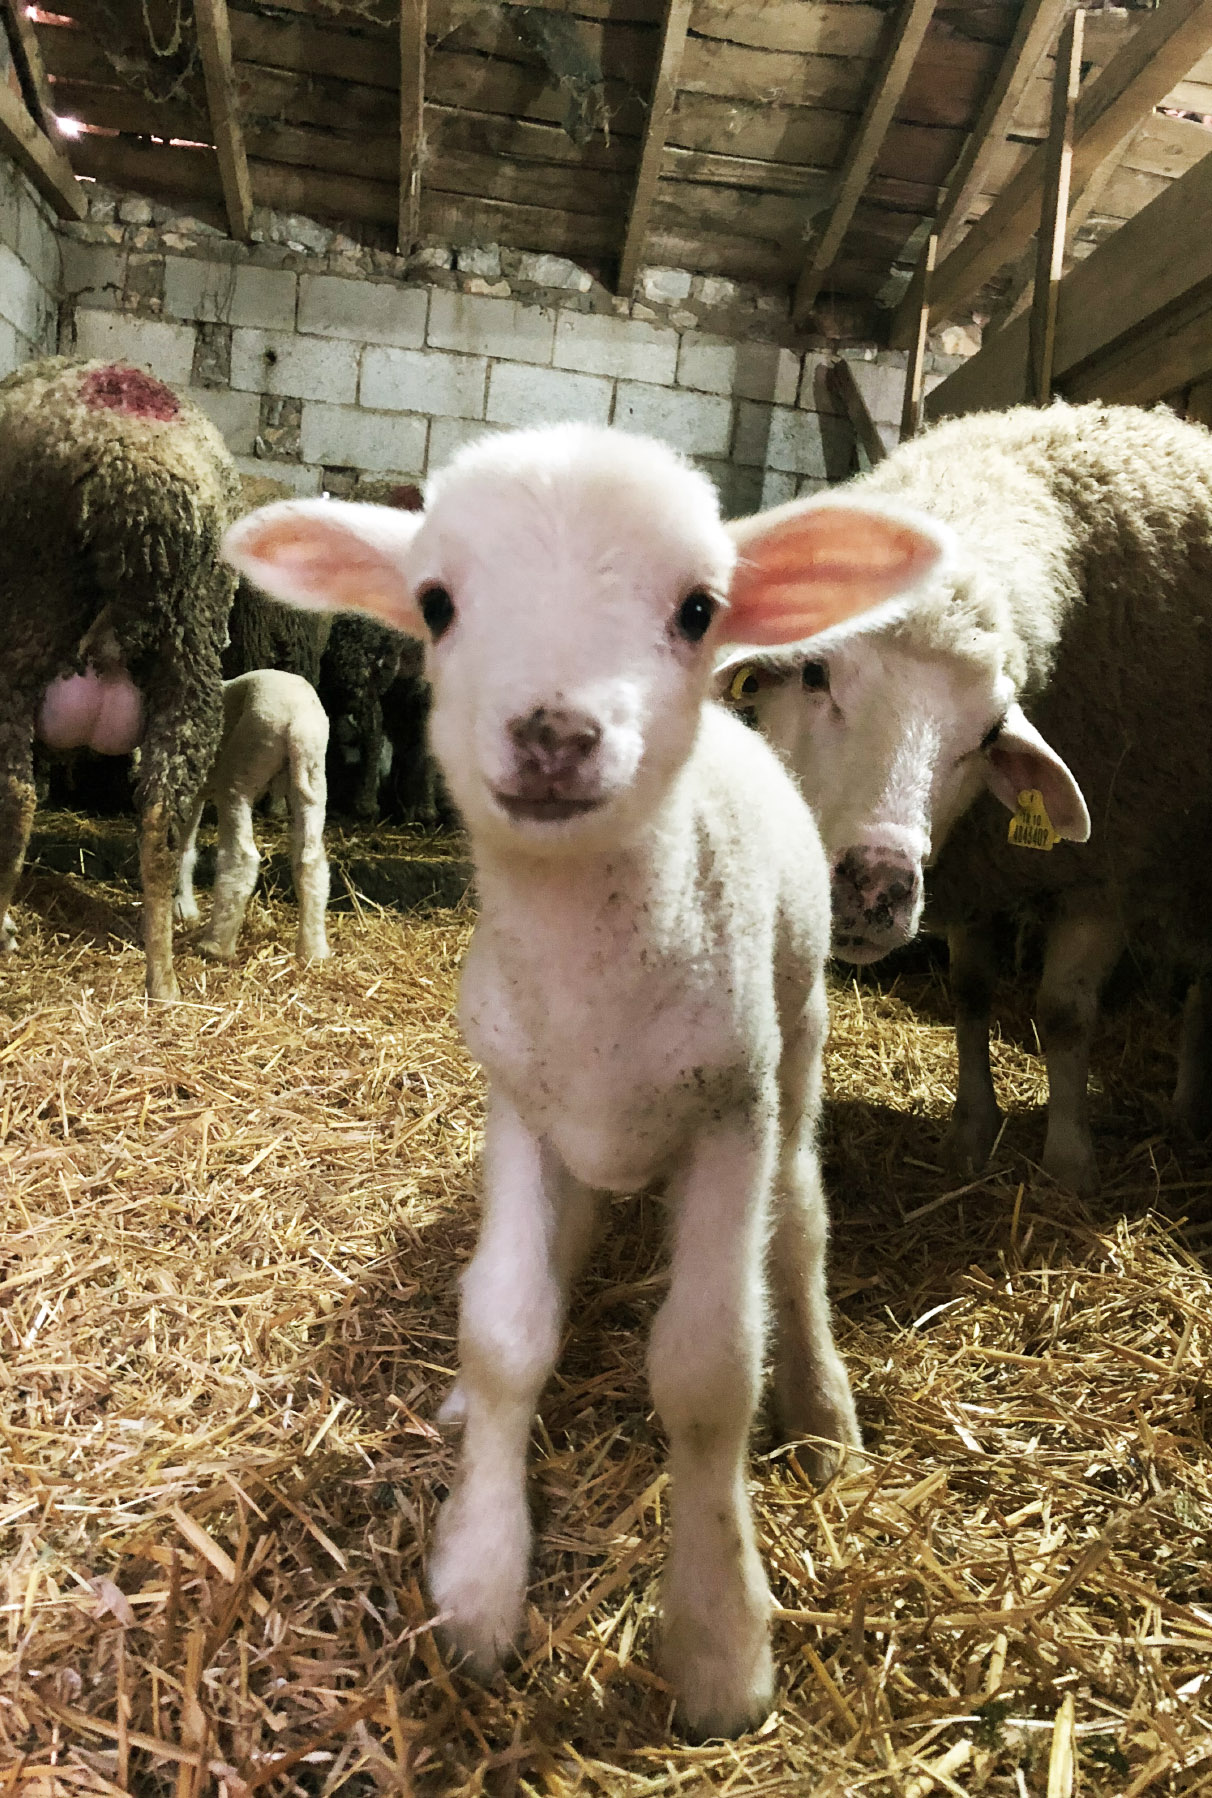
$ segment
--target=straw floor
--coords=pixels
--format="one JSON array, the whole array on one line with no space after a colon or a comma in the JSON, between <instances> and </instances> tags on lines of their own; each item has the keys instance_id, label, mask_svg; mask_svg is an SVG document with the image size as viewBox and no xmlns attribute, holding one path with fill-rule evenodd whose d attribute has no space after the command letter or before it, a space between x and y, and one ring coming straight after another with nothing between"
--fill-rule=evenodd
<instances>
[{"instance_id":1,"label":"straw floor","mask_svg":"<svg viewBox=\"0 0 1212 1798\"><path fill-rule=\"evenodd\" d=\"M659 1207L620 1202L534 1433L532 1487L539 1541L522 1664L484 1690L442 1659L423 1582L424 1548L453 1460L433 1421L454 1364L455 1275L472 1247L482 1091L450 1018L469 914L349 912L333 918L334 961L299 973L289 904L254 910L239 963L220 969L181 952L182 1006L146 1005L129 890L35 881L0 996L0 1791L51 1794L669 1794L1163 1794L1212 1789L1212 1477L1207 1449L1212 1282L1200 1257L1212 1231L1208 1166L1177 1163L1162 1134L1172 1021L1139 1002L1106 1021L1097 1062L1104 1196L1084 1207L1034 1176L1044 1089L1023 1012L1007 1012L996 1061L1011 1120L992 1176L959 1192L937 1163L954 1070L942 988L930 971L835 992L827 1138L839 1335L872 1451L871 1470L813 1491L792 1449L755 1437L751 1490L777 1599L778 1707L754 1738L691 1748L677 1736L655 1657L655 1611L667 1513L659 1435L645 1397L642 1342L661 1292Z\"/></svg>"}]
</instances>

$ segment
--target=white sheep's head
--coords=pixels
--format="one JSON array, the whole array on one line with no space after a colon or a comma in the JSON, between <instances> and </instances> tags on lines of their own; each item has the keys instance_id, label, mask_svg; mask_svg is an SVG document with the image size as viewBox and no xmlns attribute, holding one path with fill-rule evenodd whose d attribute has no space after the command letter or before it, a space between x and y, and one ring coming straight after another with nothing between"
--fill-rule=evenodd
<instances>
[{"instance_id":1,"label":"white sheep's head","mask_svg":"<svg viewBox=\"0 0 1212 1798\"><path fill-rule=\"evenodd\" d=\"M465 821L477 837L539 854L614 847L653 814L690 754L718 652L727 641L787 642L881 600L905 577L905 557L935 559L936 546L906 539L899 566L831 565L823 526L820 578L810 590L772 585L729 596L736 555L709 481L656 441L599 428L567 425L488 438L470 446L430 485L424 515L328 501L291 501L250 514L229 531L224 552L242 573L273 596L304 607L363 610L427 643L432 745Z\"/></svg>"}]
</instances>

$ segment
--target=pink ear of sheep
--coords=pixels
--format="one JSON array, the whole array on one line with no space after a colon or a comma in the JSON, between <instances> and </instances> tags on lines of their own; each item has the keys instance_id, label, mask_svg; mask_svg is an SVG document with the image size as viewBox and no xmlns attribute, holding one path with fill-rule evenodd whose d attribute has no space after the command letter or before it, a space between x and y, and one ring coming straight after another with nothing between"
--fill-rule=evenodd
<instances>
[{"instance_id":1,"label":"pink ear of sheep","mask_svg":"<svg viewBox=\"0 0 1212 1798\"><path fill-rule=\"evenodd\" d=\"M362 504L318 500L281 502L252 512L232 526L224 540L223 555L237 570L274 599L305 609L365 612L400 632L423 637L426 633L403 562L423 519L419 514Z\"/></svg>"}]
</instances>

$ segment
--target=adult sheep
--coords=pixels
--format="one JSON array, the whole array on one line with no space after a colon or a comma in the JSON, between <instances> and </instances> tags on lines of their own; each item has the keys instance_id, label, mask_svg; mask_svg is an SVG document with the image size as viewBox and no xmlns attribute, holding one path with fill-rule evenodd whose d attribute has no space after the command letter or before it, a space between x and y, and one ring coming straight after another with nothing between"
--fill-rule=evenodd
<instances>
[{"instance_id":1,"label":"adult sheep","mask_svg":"<svg viewBox=\"0 0 1212 1798\"><path fill-rule=\"evenodd\" d=\"M148 993L161 1000L179 996L172 963L172 910L183 819L215 756L222 717L220 659L235 580L217 553L223 532L240 510L236 470L221 438L203 412L146 373L128 366L53 357L27 365L0 385L0 613L6 624L0 651L0 909L6 950L16 941L8 911L35 813L32 752L36 735L56 750L86 747L114 755L141 749L137 794Z\"/></svg>"},{"instance_id":2,"label":"adult sheep","mask_svg":"<svg viewBox=\"0 0 1212 1798\"><path fill-rule=\"evenodd\" d=\"M233 679L255 670L270 669L299 675L318 690L322 664L332 628L331 614L306 612L283 606L257 591L250 583L240 580L228 622L228 641L221 660L224 679ZM292 488L268 475L240 476L241 510L248 511L291 496Z\"/></svg>"},{"instance_id":3,"label":"adult sheep","mask_svg":"<svg viewBox=\"0 0 1212 1798\"><path fill-rule=\"evenodd\" d=\"M960 1166L981 1167L1000 1128L988 1054L995 914L1016 911L1046 920L1046 952L1035 1012L1051 1084L1043 1168L1080 1192L1098 1183L1086 1111L1089 1050L1100 988L1127 941L1156 935L1197 973L1212 964L1207 901L1212 815L1212 436L1165 411L1060 404L946 421L834 496L793 504L733 527L751 570L776 566L791 588L803 574L796 538L820 506L836 512L840 563L857 543L896 546L921 526L950 527L951 556L923 589L885 613L789 649L734 654L731 685L747 686L761 725L796 768L833 862L834 954L854 962L873 962L914 935L922 915L949 935L960 1069L950 1145ZM1188 1004L1175 1104L1180 1124L1201 1135L1211 1126L1209 990L1198 984Z\"/></svg>"}]
</instances>

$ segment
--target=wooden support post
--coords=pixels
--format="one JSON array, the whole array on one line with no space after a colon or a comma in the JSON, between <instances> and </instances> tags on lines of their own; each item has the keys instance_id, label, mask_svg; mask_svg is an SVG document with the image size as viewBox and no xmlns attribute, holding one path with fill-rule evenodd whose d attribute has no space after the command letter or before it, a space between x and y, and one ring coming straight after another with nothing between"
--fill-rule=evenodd
<instances>
[{"instance_id":1,"label":"wooden support post","mask_svg":"<svg viewBox=\"0 0 1212 1798\"><path fill-rule=\"evenodd\" d=\"M52 141L39 127L14 90L0 79L0 152L7 152L62 219L83 219L87 212L87 200L60 143Z\"/></svg>"},{"instance_id":2,"label":"wooden support post","mask_svg":"<svg viewBox=\"0 0 1212 1798\"><path fill-rule=\"evenodd\" d=\"M1212 0L1163 0L1156 10L1146 14L1142 25L1080 97L1074 128L1072 183L1080 188L1128 132L1154 109L1212 45ZM1047 147L1040 146L936 270L930 323L939 323L975 294L990 277L1024 250L1037 229Z\"/></svg>"},{"instance_id":3,"label":"wooden support post","mask_svg":"<svg viewBox=\"0 0 1212 1798\"><path fill-rule=\"evenodd\" d=\"M52 142L60 142L52 94L35 28L23 0L0 0L0 27L7 21L15 58L25 97L33 117Z\"/></svg>"},{"instance_id":4,"label":"wooden support post","mask_svg":"<svg viewBox=\"0 0 1212 1798\"><path fill-rule=\"evenodd\" d=\"M1073 151L1074 124L1081 78L1084 14L1080 8L1066 24L1058 44L1052 96L1031 317L1029 399L1039 406L1045 405L1051 400L1058 288L1062 277Z\"/></svg>"},{"instance_id":5,"label":"wooden support post","mask_svg":"<svg viewBox=\"0 0 1212 1798\"><path fill-rule=\"evenodd\" d=\"M826 371L826 383L833 398L842 408L854 432L856 444L869 466L874 466L885 458L887 451L848 361L842 359L828 364Z\"/></svg>"},{"instance_id":6,"label":"wooden support post","mask_svg":"<svg viewBox=\"0 0 1212 1798\"><path fill-rule=\"evenodd\" d=\"M904 0L890 28L868 101L842 170L829 221L811 245L795 291L792 313L795 326L802 327L811 311L827 273L835 261L862 194L871 175L934 12L935 0Z\"/></svg>"},{"instance_id":7,"label":"wooden support post","mask_svg":"<svg viewBox=\"0 0 1212 1798\"><path fill-rule=\"evenodd\" d=\"M905 441L914 436L920 428L923 393L924 364L929 320L930 289L940 240L937 233L932 233L924 245L906 298L911 300L916 322L907 360L905 389L900 428L900 441Z\"/></svg>"},{"instance_id":8,"label":"wooden support post","mask_svg":"<svg viewBox=\"0 0 1212 1798\"><path fill-rule=\"evenodd\" d=\"M666 0L661 45L619 268L617 292L627 299L633 294L641 263L664 153L690 17L691 0Z\"/></svg>"},{"instance_id":9,"label":"wooden support post","mask_svg":"<svg viewBox=\"0 0 1212 1798\"><path fill-rule=\"evenodd\" d=\"M231 37L226 0L195 0L195 18L209 113L230 233L237 240L246 241L250 235L252 216L252 193L235 89Z\"/></svg>"},{"instance_id":10,"label":"wooden support post","mask_svg":"<svg viewBox=\"0 0 1212 1798\"><path fill-rule=\"evenodd\" d=\"M397 246L400 254L407 255L415 248L420 234L421 163L423 147L424 103L427 15L427 0L401 0L400 31L400 162Z\"/></svg>"}]
</instances>

